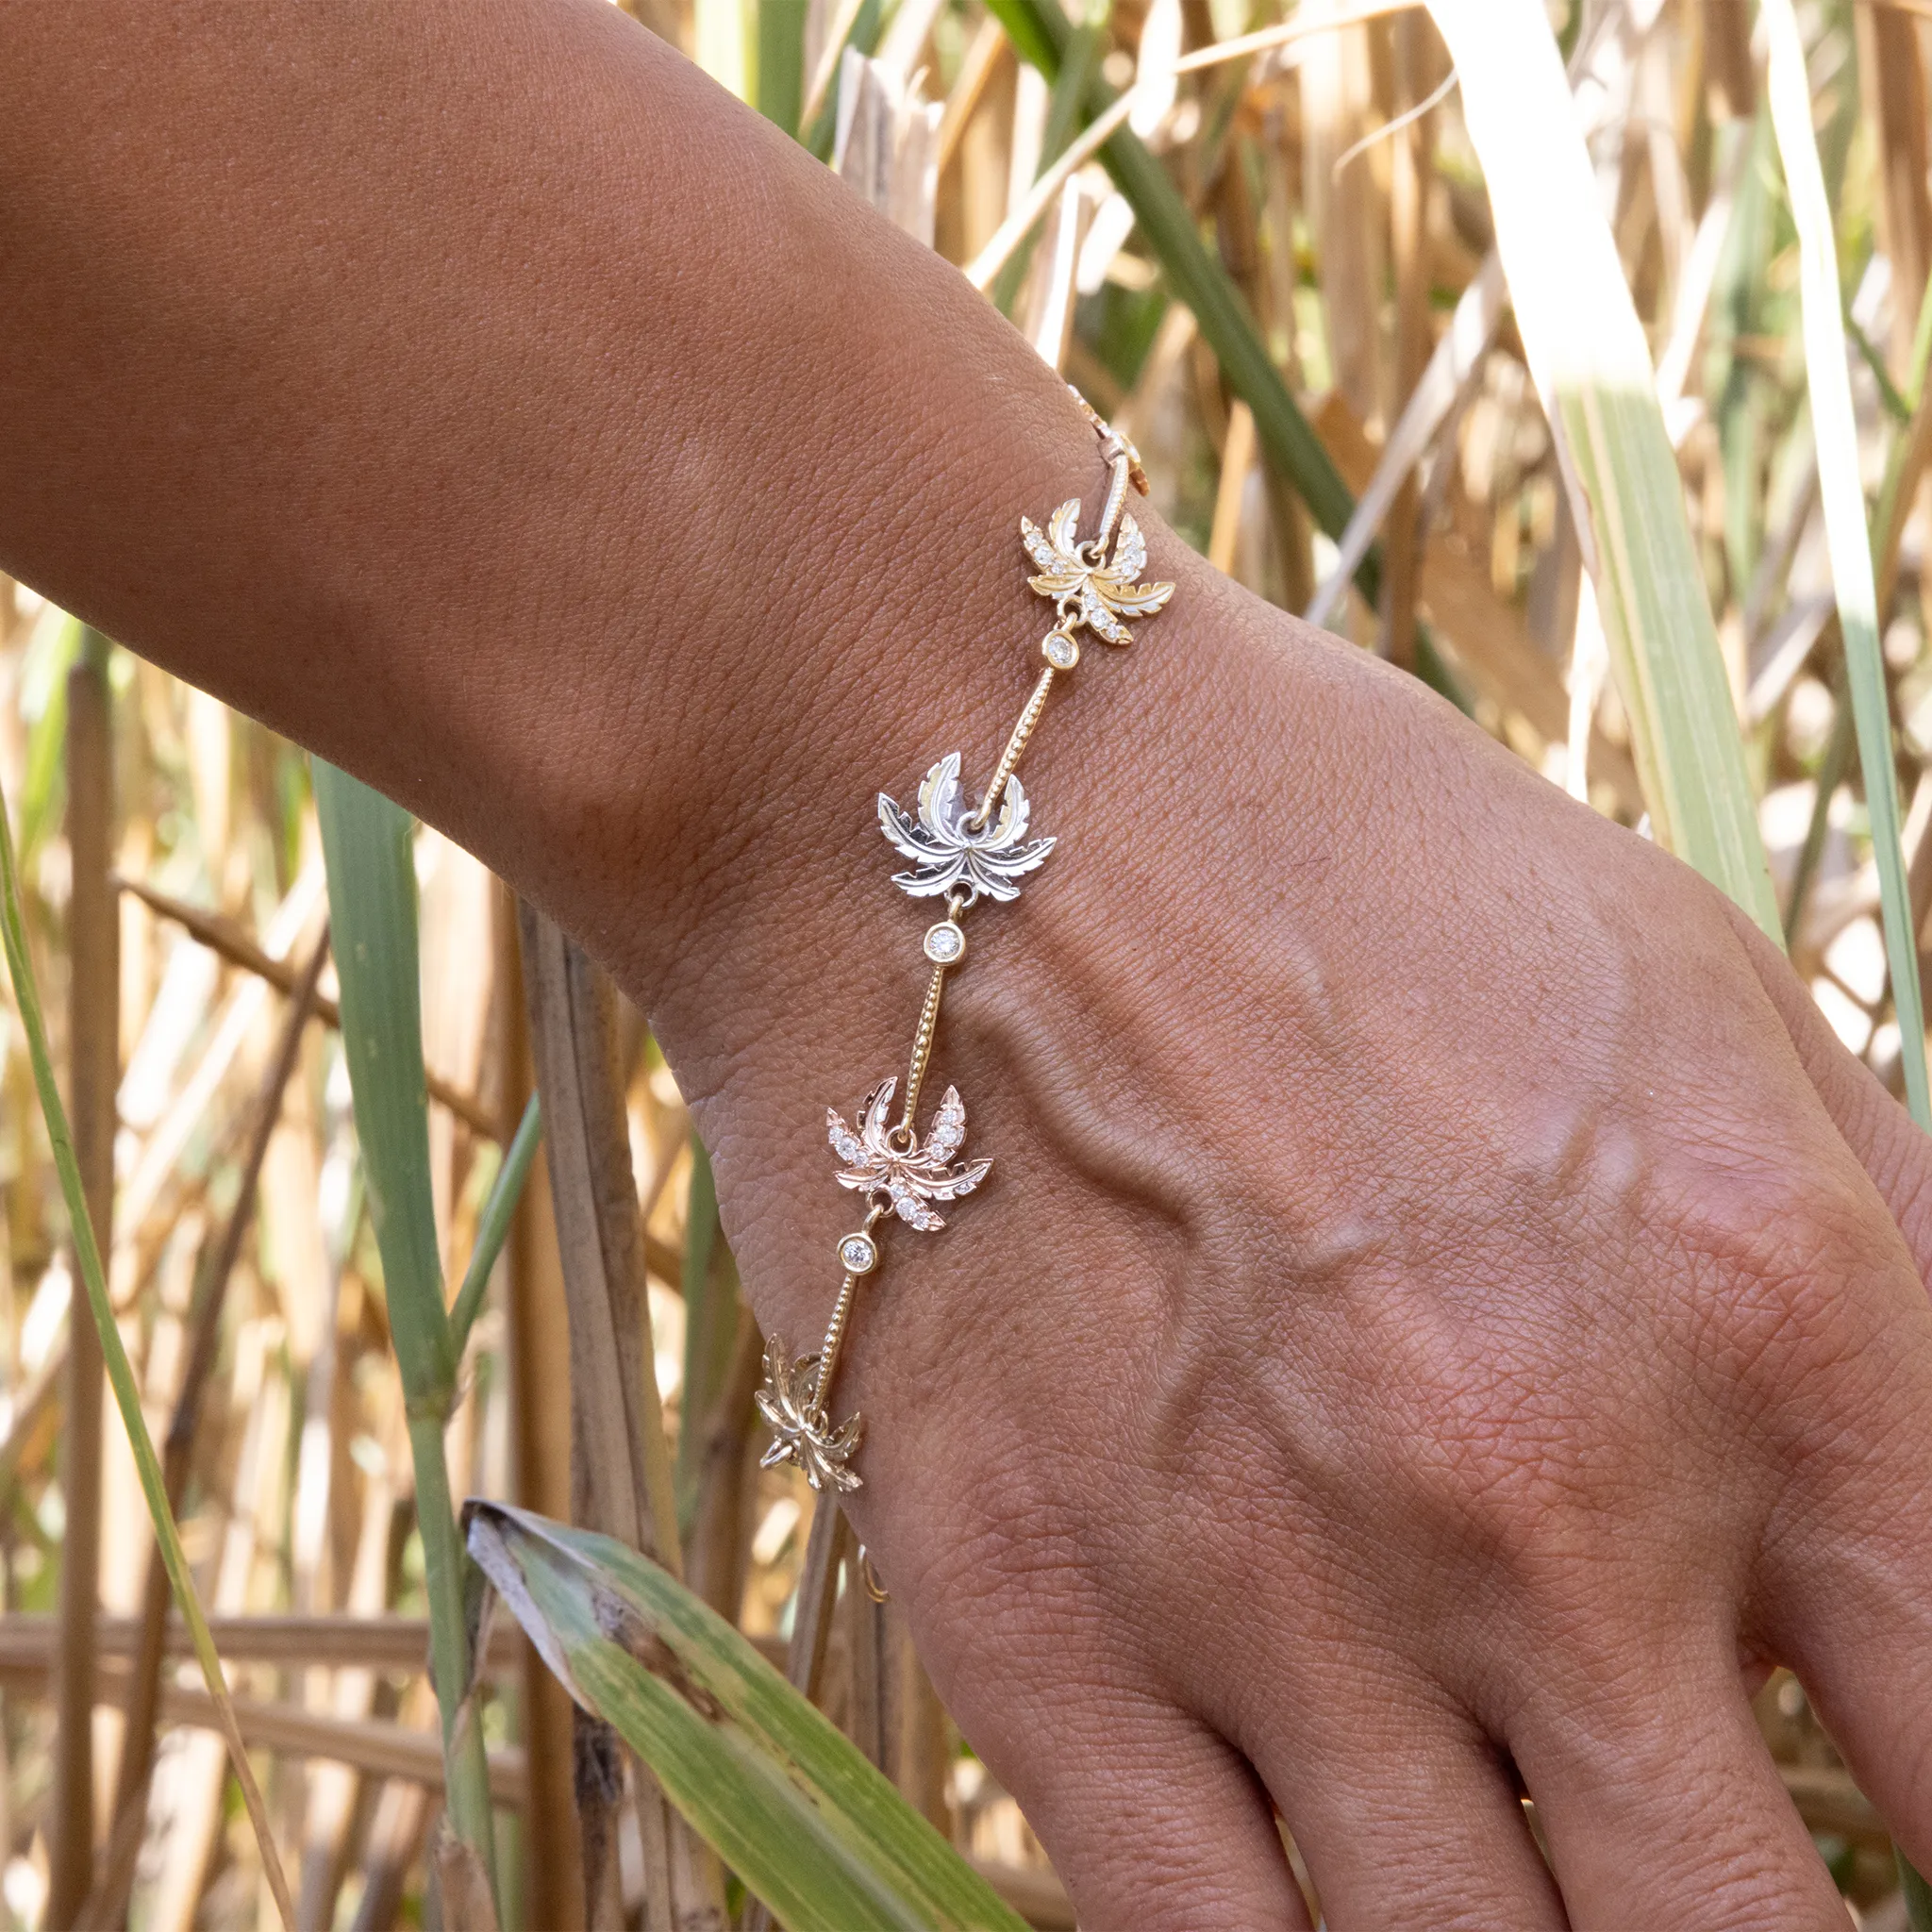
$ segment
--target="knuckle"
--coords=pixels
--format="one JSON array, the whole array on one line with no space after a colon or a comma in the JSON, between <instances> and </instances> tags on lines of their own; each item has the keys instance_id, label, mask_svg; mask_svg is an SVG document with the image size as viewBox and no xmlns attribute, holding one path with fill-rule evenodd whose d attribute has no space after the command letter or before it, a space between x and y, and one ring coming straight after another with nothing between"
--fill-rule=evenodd
<instances>
[{"instance_id":1,"label":"knuckle","mask_svg":"<svg viewBox=\"0 0 1932 1932\"><path fill-rule=\"evenodd\" d=\"M1794 1376L1832 1367L1861 1342L1868 1325L1857 1313L1864 1286L1897 1272L1904 1253L1896 1231L1861 1177L1813 1167L1773 1170L1767 1162L1694 1159L1681 1164L1666 1182L1658 1231L1680 1277L1679 1320L1694 1361L1708 1365L1732 1383L1774 1385L1789 1391Z\"/></svg>"}]
</instances>

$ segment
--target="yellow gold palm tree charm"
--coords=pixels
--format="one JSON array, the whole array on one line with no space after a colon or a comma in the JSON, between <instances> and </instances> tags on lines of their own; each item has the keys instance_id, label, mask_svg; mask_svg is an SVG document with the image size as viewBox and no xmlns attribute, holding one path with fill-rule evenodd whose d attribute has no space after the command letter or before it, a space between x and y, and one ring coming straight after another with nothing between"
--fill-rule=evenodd
<instances>
[{"instance_id":1,"label":"yellow gold palm tree charm","mask_svg":"<svg viewBox=\"0 0 1932 1932\"><path fill-rule=\"evenodd\" d=\"M1124 646L1133 641L1119 616L1153 616L1162 608L1174 593L1174 583L1135 583L1146 563L1146 541L1131 514L1122 514L1111 560L1104 560L1105 539L1082 544L1076 537L1081 504L1076 498L1060 504L1043 535L1028 517L1020 518L1023 542L1041 574L1029 578L1030 589L1056 602L1063 629L1082 622L1109 643Z\"/></svg>"},{"instance_id":2,"label":"yellow gold palm tree charm","mask_svg":"<svg viewBox=\"0 0 1932 1932\"><path fill-rule=\"evenodd\" d=\"M1169 602L1174 584L1139 581L1148 560L1145 538L1124 506L1130 487L1145 495L1148 485L1132 446L1074 395L1099 438L1111 479L1095 536L1078 538L1079 500L1062 502L1043 531L1023 515L1021 539L1037 571L1029 586L1056 605L1057 622L1039 645L1045 663L977 805L969 810L960 781L961 755L950 752L930 768L920 789L917 817L882 792L876 806L880 827L912 868L892 880L914 898L945 899L944 916L925 931L922 949L931 970L896 1123L891 1120L896 1077L874 1086L858 1110L857 1130L835 1109L827 1109L827 1136L841 1164L837 1182L868 1201L865 1221L837 1243L843 1279L820 1352L794 1359L782 1337L770 1337L758 1408L773 1434L761 1466L795 1463L814 1491L848 1494L863 1485L851 1461L860 1443L864 1422L858 1412L834 1426L826 1407L859 1279L878 1267L877 1227L891 1215L920 1232L937 1232L946 1224L935 1207L974 1192L991 1168L991 1158L960 1159L967 1112L956 1087L947 1087L923 1141L913 1125L921 1090L931 1058L946 975L966 959L963 915L981 900L1010 902L1054 847L1053 838L1027 839L1030 804L1015 772L1056 683L1081 661L1074 632L1083 625L1112 645L1132 641L1123 619L1151 617Z\"/></svg>"},{"instance_id":3,"label":"yellow gold palm tree charm","mask_svg":"<svg viewBox=\"0 0 1932 1932\"><path fill-rule=\"evenodd\" d=\"M797 1463L814 1491L848 1492L861 1487L861 1478L846 1465L862 1440L863 1419L857 1413L837 1428L830 1428L820 1401L824 1357L808 1357L790 1363L783 1340L774 1337L765 1353L766 1387L756 1396L758 1410L773 1431L773 1441L761 1458L760 1467L770 1468L789 1460Z\"/></svg>"}]
</instances>

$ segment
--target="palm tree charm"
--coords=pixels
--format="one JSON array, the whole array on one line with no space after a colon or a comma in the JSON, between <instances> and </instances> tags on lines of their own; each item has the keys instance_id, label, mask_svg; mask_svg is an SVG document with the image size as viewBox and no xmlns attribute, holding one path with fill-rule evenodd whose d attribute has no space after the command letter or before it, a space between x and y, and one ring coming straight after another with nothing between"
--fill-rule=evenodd
<instances>
[{"instance_id":1,"label":"palm tree charm","mask_svg":"<svg viewBox=\"0 0 1932 1932\"><path fill-rule=\"evenodd\" d=\"M1054 838L1025 840L1031 808L1017 774L1007 776L997 810L986 824L975 827L961 792L959 753L947 754L929 770L921 785L916 820L885 792L878 795L878 814L884 834L904 857L914 861L915 870L893 874L893 881L913 897L932 897L964 887L969 904L980 894L1001 903L1018 897L1018 879L1039 867L1055 845Z\"/></svg>"},{"instance_id":2,"label":"palm tree charm","mask_svg":"<svg viewBox=\"0 0 1932 1932\"><path fill-rule=\"evenodd\" d=\"M936 1231L945 1224L928 1203L957 1199L975 1190L991 1167L991 1158L954 1164L965 1133L965 1108L955 1088L946 1089L924 1145L908 1124L888 1125L897 1078L888 1078L866 1096L857 1134L835 1109L827 1109L829 1142L845 1165L837 1180L874 1202L863 1230L846 1236L840 1245L847 1272L819 1355L791 1359L787 1342L774 1334L765 1353L765 1385L756 1397L758 1411L774 1434L760 1466L796 1462L813 1490L850 1493L862 1484L848 1465L862 1438L862 1417L857 1413L834 1428L824 1405L836 1370L858 1277L876 1264L876 1249L869 1231L889 1208L919 1231Z\"/></svg>"},{"instance_id":3,"label":"palm tree charm","mask_svg":"<svg viewBox=\"0 0 1932 1932\"><path fill-rule=\"evenodd\" d=\"M1147 550L1144 537L1131 514L1122 514L1111 562L1103 562L1100 544L1076 540L1080 503L1075 499L1062 503L1051 517L1046 534L1023 514L1020 530L1025 549L1041 574L1028 579L1032 590L1056 603L1063 626L1083 622L1107 642L1124 646L1132 641L1131 633L1118 620L1121 616L1142 617L1158 613L1174 594L1174 583L1137 584L1135 579L1146 566Z\"/></svg>"},{"instance_id":4,"label":"palm tree charm","mask_svg":"<svg viewBox=\"0 0 1932 1932\"><path fill-rule=\"evenodd\" d=\"M938 1231L945 1224L927 1203L958 1199L975 1190L992 1165L991 1158L952 1164L965 1136L965 1108L956 1088L948 1086L936 1112L929 1135L923 1146L908 1126L889 1129L888 1119L897 1082L895 1076L883 1081L864 1101L857 1135L836 1109L827 1108L828 1140L845 1167L837 1176L840 1185L884 1202L903 1220L919 1231ZM903 1135L904 1146L894 1145L894 1136Z\"/></svg>"},{"instance_id":5,"label":"palm tree charm","mask_svg":"<svg viewBox=\"0 0 1932 1932\"><path fill-rule=\"evenodd\" d=\"M862 1437L862 1418L856 1413L835 1429L829 1425L819 1396L824 1380L818 1373L822 1357L807 1357L791 1362L784 1341L774 1336L768 1343L765 1359L766 1384L755 1398L760 1414L773 1432L773 1441L759 1461L767 1469L790 1460L797 1463L814 1491L850 1492L861 1487L861 1478L847 1466Z\"/></svg>"}]
</instances>

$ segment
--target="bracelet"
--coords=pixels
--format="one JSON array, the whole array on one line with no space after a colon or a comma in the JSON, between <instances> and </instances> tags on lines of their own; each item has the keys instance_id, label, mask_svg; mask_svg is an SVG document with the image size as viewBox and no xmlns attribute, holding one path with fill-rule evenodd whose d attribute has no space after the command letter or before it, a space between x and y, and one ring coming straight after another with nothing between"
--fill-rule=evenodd
<instances>
[{"instance_id":1,"label":"bracelet","mask_svg":"<svg viewBox=\"0 0 1932 1932\"><path fill-rule=\"evenodd\" d=\"M1080 662L1079 627L1118 647L1132 642L1123 618L1152 616L1169 601L1174 584L1135 582L1146 562L1145 538L1124 507L1129 483L1143 496L1149 487L1136 449L1074 392L1074 399L1100 439L1112 475L1097 535L1078 540L1079 500L1062 502L1043 531L1023 515L1021 540L1037 572L1029 587L1055 605L1057 618L1039 646L1045 663L976 808L965 808L958 752L948 753L928 770L919 789L916 817L881 792L876 808L883 834L910 866L891 880L914 899L945 898L945 916L924 931L922 950L931 969L896 1124L891 1120L898 1078L879 1082L859 1106L856 1132L835 1108L826 1110L830 1145L841 1163L837 1181L868 1202L864 1223L836 1244L843 1277L820 1351L793 1361L782 1337L770 1338L758 1407L774 1436L760 1466L795 1462L814 1491L854 1491L863 1480L850 1465L863 1435L860 1413L832 1427L826 1407L859 1280L880 1265L878 1224L891 1214L920 1232L936 1232L945 1224L933 1204L958 1200L977 1189L991 1168L991 1159L960 1160L967 1112L956 1087L947 1086L923 1141L914 1125L921 1090L930 1063L946 975L966 958L963 915L981 899L1009 903L1056 845L1053 837L1028 838L1031 807L1016 770L1056 681Z\"/></svg>"}]
</instances>

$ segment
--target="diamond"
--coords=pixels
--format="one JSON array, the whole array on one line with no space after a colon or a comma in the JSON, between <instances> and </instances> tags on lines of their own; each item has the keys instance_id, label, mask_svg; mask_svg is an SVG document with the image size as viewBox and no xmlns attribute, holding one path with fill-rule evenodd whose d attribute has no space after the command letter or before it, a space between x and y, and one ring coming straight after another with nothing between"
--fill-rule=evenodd
<instances>
[{"instance_id":1,"label":"diamond","mask_svg":"<svg viewBox=\"0 0 1932 1932\"><path fill-rule=\"evenodd\" d=\"M1074 638L1066 631L1056 629L1048 633L1041 642L1042 654L1048 663L1057 670L1071 671L1078 664L1080 653L1078 644Z\"/></svg>"},{"instance_id":2,"label":"diamond","mask_svg":"<svg viewBox=\"0 0 1932 1932\"><path fill-rule=\"evenodd\" d=\"M839 1245L840 1259L846 1272L855 1275L869 1273L876 1266L878 1257L876 1245L865 1232L855 1232L842 1238Z\"/></svg>"},{"instance_id":3,"label":"diamond","mask_svg":"<svg viewBox=\"0 0 1932 1932\"><path fill-rule=\"evenodd\" d=\"M965 937L961 928L950 920L941 922L928 928L924 938L923 948L926 957L937 965L951 965L958 963L965 955Z\"/></svg>"}]
</instances>

